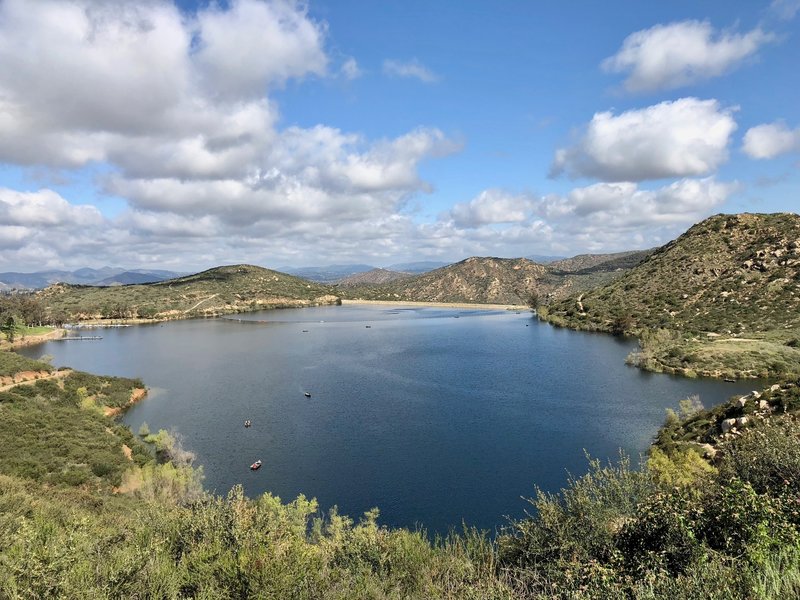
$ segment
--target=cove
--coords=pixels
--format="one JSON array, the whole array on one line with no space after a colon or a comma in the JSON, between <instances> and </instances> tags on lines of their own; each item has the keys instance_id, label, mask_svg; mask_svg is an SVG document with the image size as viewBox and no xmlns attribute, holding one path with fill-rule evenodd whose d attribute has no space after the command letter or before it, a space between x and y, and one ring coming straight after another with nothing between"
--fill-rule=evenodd
<instances>
[{"instance_id":1,"label":"cove","mask_svg":"<svg viewBox=\"0 0 800 600\"><path fill-rule=\"evenodd\" d=\"M149 397L125 413L124 420L135 432L144 421L154 430L175 428L203 467L206 488L222 495L239 483L252 498L268 490L288 502L300 494L317 498L323 511L334 505L354 519L374 506L381 510L380 524L424 528L442 534L464 523L493 531L506 523L506 516L522 517L536 486L553 493L566 484L569 473L581 476L587 469L586 453L603 460L617 458L619 448L635 457L646 450L668 408L677 408L678 400L697 393L707 408L735 394L758 388L762 382L727 383L715 380L693 380L644 372L624 365L624 357L636 346L634 341L555 328L539 322L528 312L348 305L304 309L276 310L229 317L97 330L102 341L57 341L19 350L28 357L54 356L53 363L99 374L141 377L151 390ZM251 472L248 466L260 458L262 469Z\"/></svg>"}]
</instances>

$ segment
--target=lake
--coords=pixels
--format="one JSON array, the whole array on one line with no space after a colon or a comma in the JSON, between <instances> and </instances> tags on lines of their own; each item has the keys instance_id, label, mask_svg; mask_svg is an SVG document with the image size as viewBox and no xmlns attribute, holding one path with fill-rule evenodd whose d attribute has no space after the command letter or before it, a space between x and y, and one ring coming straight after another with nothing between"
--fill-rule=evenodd
<instances>
[{"instance_id":1,"label":"lake","mask_svg":"<svg viewBox=\"0 0 800 600\"><path fill-rule=\"evenodd\" d=\"M153 429L176 429L204 469L206 487L223 495L239 482L251 497L269 490L287 502L301 493L318 499L322 510L337 504L341 513L356 517L376 505L381 511L380 523L444 533L464 522L493 532L510 517L522 517L536 486L554 492L565 485L569 474L582 475L588 466L585 454L604 459L617 457L620 448L636 457L646 450L668 407L677 408L678 400L697 393L707 407L759 386L758 382L728 383L646 373L624 365L625 356L636 346L634 341L555 328L537 321L529 312L348 305L260 312L220 319L192 320L82 332L103 337L101 341L58 341L20 350L27 356L53 355L53 363L95 373L142 378L151 390L149 397L128 411L123 419L135 432L144 421ZM248 469L257 458L264 462L259 472Z\"/></svg>"}]
</instances>

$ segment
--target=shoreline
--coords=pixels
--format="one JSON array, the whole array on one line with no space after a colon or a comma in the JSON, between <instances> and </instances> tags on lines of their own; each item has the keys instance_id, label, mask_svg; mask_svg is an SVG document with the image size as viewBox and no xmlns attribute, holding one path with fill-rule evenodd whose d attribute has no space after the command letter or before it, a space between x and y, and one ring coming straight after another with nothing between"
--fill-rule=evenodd
<instances>
[{"instance_id":1,"label":"shoreline","mask_svg":"<svg viewBox=\"0 0 800 600\"><path fill-rule=\"evenodd\" d=\"M424 301L380 300L342 299L341 305L372 305L395 306L424 307L461 308L491 310L513 310L520 311L524 310L529 311L529 307L524 305L496 304L463 303L459 302L444 302Z\"/></svg>"}]
</instances>

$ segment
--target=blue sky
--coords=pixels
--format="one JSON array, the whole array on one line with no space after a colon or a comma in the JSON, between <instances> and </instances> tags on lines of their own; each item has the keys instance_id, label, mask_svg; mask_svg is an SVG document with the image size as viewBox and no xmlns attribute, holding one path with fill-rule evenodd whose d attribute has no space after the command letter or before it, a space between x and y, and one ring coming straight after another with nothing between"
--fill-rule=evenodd
<instances>
[{"instance_id":1,"label":"blue sky","mask_svg":"<svg viewBox=\"0 0 800 600\"><path fill-rule=\"evenodd\" d=\"M18 270L113 265L191 270L244 261L270 267L362 262L380 266L408 260L459 260L472 255L515 256L609 252L660 245L714 213L797 211L800 158L799 0L755 2L468 2L231 0L227 2L0 0L0 270Z\"/></svg>"}]
</instances>

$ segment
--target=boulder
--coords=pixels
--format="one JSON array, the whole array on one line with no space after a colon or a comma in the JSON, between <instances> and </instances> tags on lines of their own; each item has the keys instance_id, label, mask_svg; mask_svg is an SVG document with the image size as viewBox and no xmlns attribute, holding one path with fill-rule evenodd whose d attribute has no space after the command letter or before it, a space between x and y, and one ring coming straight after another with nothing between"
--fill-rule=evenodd
<instances>
[{"instance_id":1,"label":"boulder","mask_svg":"<svg viewBox=\"0 0 800 600\"><path fill-rule=\"evenodd\" d=\"M759 400L758 405L758 409L761 410L765 410L769 409L769 403L765 400Z\"/></svg>"},{"instance_id":2,"label":"boulder","mask_svg":"<svg viewBox=\"0 0 800 600\"><path fill-rule=\"evenodd\" d=\"M725 419L720 423L721 430L723 434L729 432L736 425L737 419L733 418Z\"/></svg>"},{"instance_id":3,"label":"boulder","mask_svg":"<svg viewBox=\"0 0 800 600\"><path fill-rule=\"evenodd\" d=\"M770 387L770 391L773 392L779 391L781 388L780 384L774 384Z\"/></svg>"},{"instance_id":4,"label":"boulder","mask_svg":"<svg viewBox=\"0 0 800 600\"><path fill-rule=\"evenodd\" d=\"M748 423L749 419L747 416L743 416L736 419L735 418L735 423L737 427L741 428L742 427Z\"/></svg>"},{"instance_id":5,"label":"boulder","mask_svg":"<svg viewBox=\"0 0 800 600\"><path fill-rule=\"evenodd\" d=\"M737 400L738 407L744 408L746 406L747 402L747 397L742 397Z\"/></svg>"}]
</instances>

